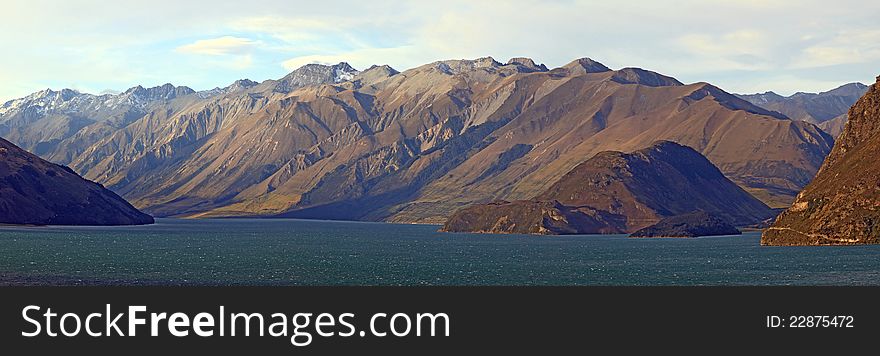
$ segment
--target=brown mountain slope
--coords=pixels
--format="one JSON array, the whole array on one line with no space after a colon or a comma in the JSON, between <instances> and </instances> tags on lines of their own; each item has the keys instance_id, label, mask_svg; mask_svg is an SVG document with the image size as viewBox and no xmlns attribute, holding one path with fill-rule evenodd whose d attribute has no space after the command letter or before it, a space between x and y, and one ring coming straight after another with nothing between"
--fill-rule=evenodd
<instances>
[{"instance_id":1,"label":"brown mountain slope","mask_svg":"<svg viewBox=\"0 0 880 356\"><path fill-rule=\"evenodd\" d=\"M125 225L153 223L153 218L140 212L117 195L97 184L83 179L68 168L50 163L17 147L4 139L0 138L0 223L9 224L68 225Z\"/></svg>"},{"instance_id":2,"label":"brown mountain slope","mask_svg":"<svg viewBox=\"0 0 880 356\"><path fill-rule=\"evenodd\" d=\"M774 224L763 233L761 241L763 245L823 245L880 243L880 167L877 163L877 158L880 154L880 86L880 76L878 82L871 86L868 91L848 112L849 119L843 132L814 180L799 195L794 205L779 216Z\"/></svg>"},{"instance_id":3,"label":"brown mountain slope","mask_svg":"<svg viewBox=\"0 0 880 356\"><path fill-rule=\"evenodd\" d=\"M560 234L565 233L603 233L632 232L656 223L664 218L702 210L737 225L750 225L773 216L771 209L733 183L705 158L693 149L668 141L659 141L647 148L630 153L612 151L602 152L575 167L533 200L499 204L479 204L460 210L445 223L444 231L475 231L479 232Z\"/></svg>"},{"instance_id":4,"label":"brown mountain slope","mask_svg":"<svg viewBox=\"0 0 880 356\"><path fill-rule=\"evenodd\" d=\"M461 206L500 199L526 199L542 191L581 162L604 150L633 151L662 138L692 146L711 160L735 182L777 207L786 204L809 181L832 145L832 139L812 124L793 122L704 83L685 85L670 77L632 67L615 71L586 58L551 70L523 57L500 63L491 58L435 62L398 73L386 66L358 72L346 65L304 67L281 79L195 98L195 94L170 100L161 110L153 110L122 128L99 137L94 144L71 142L57 147L77 147L76 152L52 152L51 157L73 156L70 167L103 184L155 215L216 216L274 215L409 222L440 222Z\"/></svg>"},{"instance_id":5,"label":"brown mountain slope","mask_svg":"<svg viewBox=\"0 0 880 356\"><path fill-rule=\"evenodd\" d=\"M475 202L471 196L483 196L489 199L526 199L541 191L576 165L599 152L607 150L631 151L646 146L659 139L670 140L693 147L705 155L733 180L774 207L786 206L810 179L834 141L814 126L806 123L779 119L710 85L703 84L657 87L634 84L619 84L611 80L611 75L599 73L572 78L530 77L517 83L520 90L528 92L531 84L535 96L527 96L532 103L508 123L493 134L485 147L446 175L428 185L415 200L393 216L391 220L406 221L422 219L426 221L442 221L444 212ZM510 156L513 151L520 156L492 174L485 174L485 167L496 167L496 162ZM554 90L541 96L548 87Z\"/></svg>"},{"instance_id":6,"label":"brown mountain slope","mask_svg":"<svg viewBox=\"0 0 880 356\"><path fill-rule=\"evenodd\" d=\"M833 137L838 137L842 133L846 123L847 119L847 114L842 114L842 115L827 121L821 123L816 125L821 129Z\"/></svg>"}]
</instances>

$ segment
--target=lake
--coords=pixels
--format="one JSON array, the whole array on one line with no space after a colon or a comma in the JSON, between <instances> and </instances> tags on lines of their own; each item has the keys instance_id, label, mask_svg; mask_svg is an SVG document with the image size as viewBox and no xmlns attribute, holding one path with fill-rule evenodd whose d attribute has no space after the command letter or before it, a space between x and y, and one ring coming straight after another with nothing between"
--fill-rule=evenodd
<instances>
[{"instance_id":1,"label":"lake","mask_svg":"<svg viewBox=\"0 0 880 356\"><path fill-rule=\"evenodd\" d=\"M641 285L880 285L880 246L814 247L760 247L758 232L748 232L743 235L689 239L632 239L622 235L556 236L491 235L438 233L437 226L283 219L217 219L201 220L157 219L157 224L146 226L110 227L0 227L0 284L221 285Z\"/></svg>"}]
</instances>

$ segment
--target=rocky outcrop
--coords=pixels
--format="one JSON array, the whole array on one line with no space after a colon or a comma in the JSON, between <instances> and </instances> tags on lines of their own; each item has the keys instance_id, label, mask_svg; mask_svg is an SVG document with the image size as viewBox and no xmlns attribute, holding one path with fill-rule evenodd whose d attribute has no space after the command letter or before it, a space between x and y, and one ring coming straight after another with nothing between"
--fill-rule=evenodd
<instances>
[{"instance_id":1,"label":"rocky outcrop","mask_svg":"<svg viewBox=\"0 0 880 356\"><path fill-rule=\"evenodd\" d=\"M574 168L532 201L498 204L474 205L456 212L446 223L445 231L470 231L506 233L510 230L520 233L560 234L569 233L615 233L636 231L668 217L689 213L696 210L708 212L724 220L740 225L754 224L774 215L771 209L750 195L728 179L704 157L691 148L667 141L660 141L647 148L631 153L603 152ZM574 217L585 214L586 223ZM557 216L565 218L552 219L547 216ZM546 226L551 221L554 227Z\"/></svg>"},{"instance_id":2,"label":"rocky outcrop","mask_svg":"<svg viewBox=\"0 0 880 356\"><path fill-rule=\"evenodd\" d=\"M66 167L50 163L17 147L4 139L0 139L0 224L67 225L132 225L153 223L153 218L137 210L119 196L95 183L85 180Z\"/></svg>"},{"instance_id":3,"label":"rocky outcrop","mask_svg":"<svg viewBox=\"0 0 880 356\"><path fill-rule=\"evenodd\" d=\"M543 64L538 64L530 58L518 57L520 58L513 58L508 61L506 65L515 65L519 67L521 72L545 72L549 69Z\"/></svg>"},{"instance_id":4,"label":"rocky outcrop","mask_svg":"<svg viewBox=\"0 0 880 356\"><path fill-rule=\"evenodd\" d=\"M876 162L880 154L880 83L880 76L877 83L873 84L866 93L848 112L849 119L843 132L815 178L798 196L793 206L781 214L773 225L764 231L761 241L762 245L839 245L880 243L880 165Z\"/></svg>"},{"instance_id":5,"label":"rocky outcrop","mask_svg":"<svg viewBox=\"0 0 880 356\"><path fill-rule=\"evenodd\" d=\"M690 237L711 236L734 235L740 235L741 233L738 229L720 217L701 211L697 211L689 213L665 218L656 224L650 226L639 230L631 234L630 237Z\"/></svg>"}]
</instances>

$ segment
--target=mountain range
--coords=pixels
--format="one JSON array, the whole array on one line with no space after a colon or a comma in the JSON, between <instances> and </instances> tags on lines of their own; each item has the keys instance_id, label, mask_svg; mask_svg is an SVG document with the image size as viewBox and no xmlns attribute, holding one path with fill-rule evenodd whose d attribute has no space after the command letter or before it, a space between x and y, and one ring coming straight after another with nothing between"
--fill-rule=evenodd
<instances>
[{"instance_id":1,"label":"mountain range","mask_svg":"<svg viewBox=\"0 0 880 356\"><path fill-rule=\"evenodd\" d=\"M119 94L93 95L67 90L38 92L0 106L0 135L50 161L64 165L118 193L140 209L157 216L202 217L265 216L428 223L440 223L461 207L499 200L525 200L549 188L572 169L598 153L610 150L628 152L647 147L657 140L669 140L691 147L707 158L731 180L771 207L787 207L814 175L835 141L817 126L756 105L707 83L684 84L669 76L638 68L611 69L586 57L552 70L527 58L515 58L503 63L487 57L473 60L438 61L400 72L388 66L374 66L359 72L347 64L303 66L282 78L259 83L244 79L225 87L200 92L169 84L153 88L136 87Z\"/></svg>"},{"instance_id":2,"label":"mountain range","mask_svg":"<svg viewBox=\"0 0 880 356\"><path fill-rule=\"evenodd\" d=\"M760 94L741 95L737 96L763 108L781 113L794 120L801 120L816 124L832 137L837 137L842 131L847 118L847 110L867 91L868 87L861 83L849 83L828 91L819 93L809 93L799 92L786 97L777 94L771 91Z\"/></svg>"}]
</instances>

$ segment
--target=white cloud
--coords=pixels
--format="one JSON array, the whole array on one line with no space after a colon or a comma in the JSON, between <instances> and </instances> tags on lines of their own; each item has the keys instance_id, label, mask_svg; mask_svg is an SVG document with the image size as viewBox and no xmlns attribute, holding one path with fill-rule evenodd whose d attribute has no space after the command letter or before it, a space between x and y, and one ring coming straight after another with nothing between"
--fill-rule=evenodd
<instances>
[{"instance_id":1,"label":"white cloud","mask_svg":"<svg viewBox=\"0 0 880 356\"><path fill-rule=\"evenodd\" d=\"M250 55L239 56L230 63L231 68L240 69L246 69L252 67L254 62L253 56L249 54Z\"/></svg>"},{"instance_id":2,"label":"white cloud","mask_svg":"<svg viewBox=\"0 0 880 356\"><path fill-rule=\"evenodd\" d=\"M773 36L759 30L745 29L732 32L717 34L695 33L682 36L676 40L678 46L689 55L688 59L694 63L690 70L716 71L721 70L763 70L770 69L774 46L771 40Z\"/></svg>"},{"instance_id":3,"label":"white cloud","mask_svg":"<svg viewBox=\"0 0 880 356\"><path fill-rule=\"evenodd\" d=\"M355 25L349 22L350 19L344 17L330 18L290 17L274 16L266 16L248 17L236 20L231 23L230 27L236 30L243 31L269 34L279 39L290 42L294 42L319 39L318 33L335 32L340 32Z\"/></svg>"},{"instance_id":4,"label":"white cloud","mask_svg":"<svg viewBox=\"0 0 880 356\"><path fill-rule=\"evenodd\" d=\"M815 68L846 64L880 62L880 29L864 31L846 31L838 34L829 39L803 49L799 58L791 64L796 68Z\"/></svg>"},{"instance_id":5,"label":"white cloud","mask_svg":"<svg viewBox=\"0 0 880 356\"><path fill-rule=\"evenodd\" d=\"M225 36L217 38L198 40L190 44L184 45L176 48L176 51L183 53L218 56L225 55L240 55L248 53L257 46L260 42L245 38L230 36Z\"/></svg>"}]
</instances>

